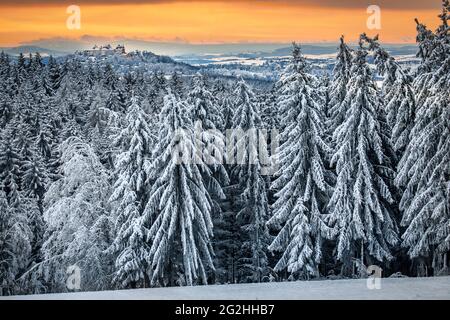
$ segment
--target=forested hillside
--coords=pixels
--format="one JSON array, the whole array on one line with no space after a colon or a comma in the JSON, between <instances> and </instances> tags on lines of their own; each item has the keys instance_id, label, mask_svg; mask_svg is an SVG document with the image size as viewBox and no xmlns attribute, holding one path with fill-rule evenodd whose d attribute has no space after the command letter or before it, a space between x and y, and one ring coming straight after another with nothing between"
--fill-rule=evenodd
<instances>
[{"instance_id":1,"label":"forested hillside","mask_svg":"<svg viewBox=\"0 0 450 320\"><path fill-rule=\"evenodd\" d=\"M417 21L418 56L421 62L417 69L407 69L385 50L378 39L362 34L357 49L351 49L341 37L333 73L320 77L313 73L298 44L294 44L290 61L271 89L240 78L213 78L201 73L193 75L181 71L123 68L116 65L74 55L44 61L39 54L15 57L0 54L0 295L64 292L69 290L66 282L72 266L80 269L82 291L194 285L360 277L366 276L366 266L379 265L387 276L398 272L410 276L434 276L447 274L450 248L450 67L449 0L444 0L438 28L433 31ZM236 134L258 131L258 136ZM377 76L383 79L381 87L376 82Z\"/></svg>"}]
</instances>

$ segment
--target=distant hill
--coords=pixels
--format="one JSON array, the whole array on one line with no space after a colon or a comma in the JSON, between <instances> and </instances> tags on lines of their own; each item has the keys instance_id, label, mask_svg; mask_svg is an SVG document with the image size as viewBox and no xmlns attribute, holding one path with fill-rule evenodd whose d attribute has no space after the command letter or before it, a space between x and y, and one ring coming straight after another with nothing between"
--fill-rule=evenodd
<instances>
[{"instance_id":1,"label":"distant hill","mask_svg":"<svg viewBox=\"0 0 450 320\"><path fill-rule=\"evenodd\" d=\"M71 52L66 52L50 49L48 49L36 46L20 46L16 47L6 47L0 48L0 51L2 51L12 56L18 56L21 52L25 55L27 55L31 53L33 54L37 52L38 52L43 56L49 56L51 55L57 57L57 56L61 56L69 54Z\"/></svg>"},{"instance_id":2,"label":"distant hill","mask_svg":"<svg viewBox=\"0 0 450 320\"><path fill-rule=\"evenodd\" d=\"M315 55L332 54L337 52L338 46L337 44L317 45L310 45L306 44L301 46L303 54ZM411 55L417 52L417 45L382 45L390 54L394 55ZM277 49L271 52L264 52L252 54L262 57L267 56L284 56L291 55L292 51L292 47L286 47ZM349 46L354 49L357 47L354 45ZM252 55L251 53L246 55Z\"/></svg>"},{"instance_id":3,"label":"distant hill","mask_svg":"<svg viewBox=\"0 0 450 320\"><path fill-rule=\"evenodd\" d=\"M57 58L58 61L62 62L67 59L72 60L76 60L82 63L95 63L101 65L109 64L118 72L123 74L124 73L132 71L139 71L146 73L157 71L162 71L166 73L179 72L186 74L192 74L197 72L198 68L182 62L175 61L170 57L161 55L157 55L151 52L145 51L136 51L126 52L125 47L122 46L123 50L111 49L92 49L80 51L62 56Z\"/></svg>"},{"instance_id":4,"label":"distant hill","mask_svg":"<svg viewBox=\"0 0 450 320\"><path fill-rule=\"evenodd\" d=\"M118 69L126 70L126 69L142 67L148 71L153 70L179 71L190 72L194 72L198 69L185 63L175 61L170 57L161 55L157 55L151 52L145 51L133 51L125 54L117 54L113 53L108 55L100 55L96 57L87 52L93 50L82 50L75 52L58 51L58 50L44 48L39 46L25 45L27 46L7 47L0 48L0 52L2 51L11 56L16 57L22 52L25 56L39 52L43 58L43 62L47 64L48 56L52 55L61 61L67 58L77 59L81 61L88 61L86 60L96 61L101 64L109 63Z\"/></svg>"}]
</instances>

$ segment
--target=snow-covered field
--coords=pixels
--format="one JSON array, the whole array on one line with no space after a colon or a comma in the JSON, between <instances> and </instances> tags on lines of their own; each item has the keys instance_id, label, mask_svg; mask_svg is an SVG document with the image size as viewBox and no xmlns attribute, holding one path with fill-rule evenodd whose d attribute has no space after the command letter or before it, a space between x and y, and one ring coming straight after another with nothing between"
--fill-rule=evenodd
<instances>
[{"instance_id":1,"label":"snow-covered field","mask_svg":"<svg viewBox=\"0 0 450 320\"><path fill-rule=\"evenodd\" d=\"M275 283L224 285L199 286L195 287L160 288L96 292L87 292L21 296L3 297L3 299L74 300L105 300L109 299L116 300L199 300L272 300L329 299L346 300L350 299L367 300L373 300L386 299L390 300L403 299L427 299L450 300L450 277L438 277L434 278L381 278L381 289L368 290L366 279L289 282Z\"/></svg>"}]
</instances>

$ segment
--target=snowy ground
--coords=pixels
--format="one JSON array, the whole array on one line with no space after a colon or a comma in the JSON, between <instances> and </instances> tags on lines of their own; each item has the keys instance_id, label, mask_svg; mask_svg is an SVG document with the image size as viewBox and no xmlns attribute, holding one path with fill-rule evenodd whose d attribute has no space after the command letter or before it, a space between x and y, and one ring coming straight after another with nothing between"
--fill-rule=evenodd
<instances>
[{"instance_id":1,"label":"snowy ground","mask_svg":"<svg viewBox=\"0 0 450 320\"><path fill-rule=\"evenodd\" d=\"M23 296L3 297L7 299L69 300L104 300L108 299L117 300L135 300L139 299L150 300L229 300L266 300L329 299L337 299L341 300L352 299L429 299L450 300L450 277L438 277L434 278L407 278L381 279L381 289L368 290L366 280L335 280L255 284L217 285L192 287L160 288L115 291L89 292Z\"/></svg>"}]
</instances>

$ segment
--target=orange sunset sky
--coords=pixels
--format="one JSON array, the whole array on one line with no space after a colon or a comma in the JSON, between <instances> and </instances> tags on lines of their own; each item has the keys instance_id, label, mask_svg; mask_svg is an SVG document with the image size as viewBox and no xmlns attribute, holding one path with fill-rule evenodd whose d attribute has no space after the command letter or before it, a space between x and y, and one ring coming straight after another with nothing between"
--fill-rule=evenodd
<instances>
[{"instance_id":1,"label":"orange sunset sky","mask_svg":"<svg viewBox=\"0 0 450 320\"><path fill-rule=\"evenodd\" d=\"M386 0L382 1L346 0L317 0L230 0L226 1L200 0L149 0L117 1L111 0L73 1L31 0L17 1L1 0L0 5L0 46L5 47L29 43L33 40L59 38L77 39L85 35L96 37L121 37L133 39L175 42L204 43L286 43L294 40L304 42L336 42L341 34L345 34L350 41L355 40L360 32L379 33L385 43L413 43L415 39L415 16L432 28L438 24L437 16L440 10L440 0ZM381 30L371 31L366 28L366 21L369 15L366 11L369 4L379 5L381 9ZM69 16L65 9L73 3L81 8L81 30L68 30L65 22Z\"/></svg>"}]
</instances>

